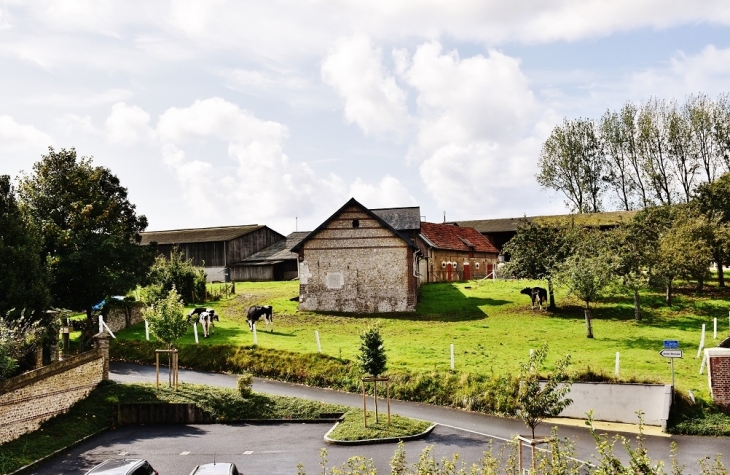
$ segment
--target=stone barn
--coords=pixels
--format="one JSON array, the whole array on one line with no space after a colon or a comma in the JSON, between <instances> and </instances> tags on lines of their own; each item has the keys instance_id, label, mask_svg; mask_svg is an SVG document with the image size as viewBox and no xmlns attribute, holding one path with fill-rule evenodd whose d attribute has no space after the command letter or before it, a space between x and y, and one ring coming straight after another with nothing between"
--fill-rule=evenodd
<instances>
[{"instance_id":1,"label":"stone barn","mask_svg":"<svg viewBox=\"0 0 730 475\"><path fill-rule=\"evenodd\" d=\"M484 278L490 274L497 263L499 251L487 238L474 228L454 225L422 222L420 238L425 248L427 267L425 282L456 281Z\"/></svg>"},{"instance_id":2,"label":"stone barn","mask_svg":"<svg viewBox=\"0 0 730 475\"><path fill-rule=\"evenodd\" d=\"M420 225L419 208L392 208L403 211L391 213L386 210L369 210L353 198L291 250L298 254L300 285L299 306L300 310L364 313L393 312L411 312L415 310L419 280L417 275L418 261L421 257L419 249L407 234L397 229L382 217L396 219L406 225L405 232L415 226L411 219L403 217L416 215Z\"/></svg>"},{"instance_id":3,"label":"stone barn","mask_svg":"<svg viewBox=\"0 0 730 475\"><path fill-rule=\"evenodd\" d=\"M244 225L236 226L201 228L145 232L141 233L141 244L157 243L157 249L160 254L169 256L173 248L177 247L184 255L186 259L191 259L194 265L204 268L209 281L242 280L235 273L236 268L232 267L253 254L277 242L286 240L283 235L263 225Z\"/></svg>"}]
</instances>

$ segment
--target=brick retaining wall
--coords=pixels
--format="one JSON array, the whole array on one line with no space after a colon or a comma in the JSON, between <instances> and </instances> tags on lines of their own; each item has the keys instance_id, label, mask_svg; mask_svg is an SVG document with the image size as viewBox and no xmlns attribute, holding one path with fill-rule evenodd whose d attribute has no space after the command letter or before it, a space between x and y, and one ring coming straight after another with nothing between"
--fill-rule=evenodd
<instances>
[{"instance_id":1,"label":"brick retaining wall","mask_svg":"<svg viewBox=\"0 0 730 475\"><path fill-rule=\"evenodd\" d=\"M92 389L105 378L105 361L108 366L108 346L100 345L100 347L73 358L58 362L4 381L0 383L0 444L10 441L25 433L37 430L42 422L68 410L77 401L87 396Z\"/></svg>"},{"instance_id":2,"label":"brick retaining wall","mask_svg":"<svg viewBox=\"0 0 730 475\"><path fill-rule=\"evenodd\" d=\"M705 358L707 359L708 373L708 379L711 395L715 403L726 411L730 411L730 349L726 348L710 348L705 350Z\"/></svg>"}]
</instances>

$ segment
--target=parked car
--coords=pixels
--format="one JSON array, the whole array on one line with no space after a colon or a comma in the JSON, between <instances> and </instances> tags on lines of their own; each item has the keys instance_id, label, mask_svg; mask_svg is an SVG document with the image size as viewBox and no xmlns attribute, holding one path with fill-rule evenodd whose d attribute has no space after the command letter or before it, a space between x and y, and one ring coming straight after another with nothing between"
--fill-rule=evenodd
<instances>
[{"instance_id":1,"label":"parked car","mask_svg":"<svg viewBox=\"0 0 730 475\"><path fill-rule=\"evenodd\" d=\"M104 475L159 475L157 471L145 460L141 459L109 459L111 460L106 460L86 473L86 475L95 475L99 474Z\"/></svg>"},{"instance_id":2,"label":"parked car","mask_svg":"<svg viewBox=\"0 0 730 475\"><path fill-rule=\"evenodd\" d=\"M194 468L190 475L239 475L239 471L234 463L209 463L207 464L200 465Z\"/></svg>"}]
</instances>

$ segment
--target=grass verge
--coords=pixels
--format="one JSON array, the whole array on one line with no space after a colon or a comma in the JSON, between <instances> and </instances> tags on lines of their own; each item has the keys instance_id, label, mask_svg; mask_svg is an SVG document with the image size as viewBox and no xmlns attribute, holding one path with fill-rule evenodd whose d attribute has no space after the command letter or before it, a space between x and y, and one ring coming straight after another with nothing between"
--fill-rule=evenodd
<instances>
[{"instance_id":1,"label":"grass verge","mask_svg":"<svg viewBox=\"0 0 730 475\"><path fill-rule=\"evenodd\" d=\"M387 414L379 413L378 422L375 422L375 413L369 411L367 419L367 427L364 427L362 411L350 411L345 414L344 420L340 424L328 434L329 438L336 441L355 441L379 439L396 439L421 434L433 424L429 422L411 419L392 414L388 425Z\"/></svg>"},{"instance_id":2,"label":"grass verge","mask_svg":"<svg viewBox=\"0 0 730 475\"><path fill-rule=\"evenodd\" d=\"M66 413L57 416L43 423L40 429L0 446L0 473L9 473L72 445L91 435L116 426L117 403L167 402L172 403L193 403L214 415L216 422L227 423L245 420L294 420L317 419L321 413L346 413L345 423L341 425L348 434L357 434L357 425L362 426L362 412L348 407L288 397L272 396L255 393L244 399L236 390L201 385L181 384L177 392L167 388L156 389L152 384L119 384L104 382L92 391L88 397L78 402ZM398 425L392 424L387 437L402 437L415 434L425 422L399 418Z\"/></svg>"}]
</instances>

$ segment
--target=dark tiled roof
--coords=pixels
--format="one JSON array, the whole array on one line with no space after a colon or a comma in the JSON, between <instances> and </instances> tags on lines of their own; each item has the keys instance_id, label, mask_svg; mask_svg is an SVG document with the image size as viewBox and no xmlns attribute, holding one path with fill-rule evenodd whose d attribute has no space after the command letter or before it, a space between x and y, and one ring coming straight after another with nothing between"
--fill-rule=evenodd
<instances>
[{"instance_id":1,"label":"dark tiled roof","mask_svg":"<svg viewBox=\"0 0 730 475\"><path fill-rule=\"evenodd\" d=\"M544 224L566 222L572 222L580 225L594 227L610 227L615 226L623 222L627 222L632 219L637 211L612 211L614 212L591 213L560 215L511 218L504 218L480 220L457 221L456 224L475 228L481 233L510 232L515 232L525 219L540 224Z\"/></svg>"},{"instance_id":2,"label":"dark tiled roof","mask_svg":"<svg viewBox=\"0 0 730 475\"><path fill-rule=\"evenodd\" d=\"M418 230L420 227L420 207L407 207L403 208L391 208L371 209L372 212L395 229L400 231L409 230Z\"/></svg>"},{"instance_id":3,"label":"dark tiled roof","mask_svg":"<svg viewBox=\"0 0 730 475\"><path fill-rule=\"evenodd\" d=\"M141 244L148 244L155 241L159 244L177 244L207 242L212 242L229 241L264 227L263 225L244 225L240 226L235 226L204 228L159 231L141 232Z\"/></svg>"},{"instance_id":4,"label":"dark tiled roof","mask_svg":"<svg viewBox=\"0 0 730 475\"><path fill-rule=\"evenodd\" d=\"M242 260L243 264L251 264L272 261L270 262L297 259L298 255L290 250L305 238L311 232L307 231L305 232L294 232L287 236L285 240L282 240Z\"/></svg>"},{"instance_id":5,"label":"dark tiled roof","mask_svg":"<svg viewBox=\"0 0 730 475\"><path fill-rule=\"evenodd\" d=\"M450 250L498 253L497 248L478 231L471 227L465 227L448 224L442 224L423 222L421 224L421 235L424 237L437 248Z\"/></svg>"}]
</instances>

